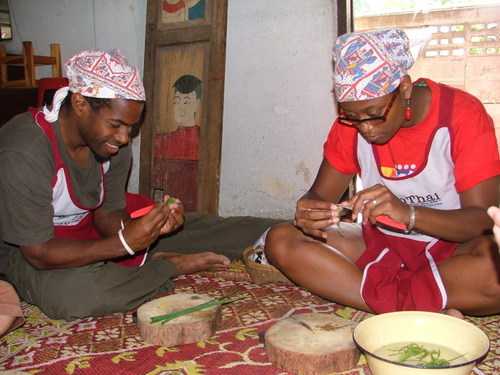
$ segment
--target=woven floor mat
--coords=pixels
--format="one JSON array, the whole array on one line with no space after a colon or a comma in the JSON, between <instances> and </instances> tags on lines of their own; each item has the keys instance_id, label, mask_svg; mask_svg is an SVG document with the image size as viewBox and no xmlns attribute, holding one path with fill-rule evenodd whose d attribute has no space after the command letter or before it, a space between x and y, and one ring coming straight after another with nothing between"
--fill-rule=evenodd
<instances>
[{"instance_id":1,"label":"woven floor mat","mask_svg":"<svg viewBox=\"0 0 500 375\"><path fill-rule=\"evenodd\" d=\"M228 295L244 296L240 300L223 306L221 323L215 336L206 341L174 347L165 347L147 344L141 340L137 326L133 321L131 312L98 318L87 318L70 322L49 319L35 306L23 303L26 322L23 327L4 336L0 341L0 370L17 370L35 374L100 374L156 374L160 375L242 374L287 374L287 372L273 366L269 363L259 336L279 319L300 312L328 312L358 322L370 315L321 299L296 286L281 284L256 285L249 276L241 260L232 261L229 271L214 273L199 273L175 278L175 293L191 293L206 294L218 298ZM500 374L499 314L491 317L467 319L482 329L490 337L491 347L488 357L474 369L474 374L483 375ZM338 373L346 375L370 375L369 370L362 355L356 369Z\"/></svg>"}]
</instances>

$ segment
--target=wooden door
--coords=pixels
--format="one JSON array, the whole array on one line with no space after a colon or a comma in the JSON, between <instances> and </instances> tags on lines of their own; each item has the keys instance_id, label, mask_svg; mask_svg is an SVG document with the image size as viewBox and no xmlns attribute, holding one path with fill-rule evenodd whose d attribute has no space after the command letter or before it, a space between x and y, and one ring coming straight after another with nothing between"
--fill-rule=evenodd
<instances>
[{"instance_id":1,"label":"wooden door","mask_svg":"<svg viewBox=\"0 0 500 375\"><path fill-rule=\"evenodd\" d=\"M224 83L225 50L227 15L227 0L148 0L145 52L144 78L147 100L144 121L141 132L140 192L154 198L157 192L164 192L178 198L183 202L186 212L194 211L206 214L218 214Z\"/></svg>"}]
</instances>

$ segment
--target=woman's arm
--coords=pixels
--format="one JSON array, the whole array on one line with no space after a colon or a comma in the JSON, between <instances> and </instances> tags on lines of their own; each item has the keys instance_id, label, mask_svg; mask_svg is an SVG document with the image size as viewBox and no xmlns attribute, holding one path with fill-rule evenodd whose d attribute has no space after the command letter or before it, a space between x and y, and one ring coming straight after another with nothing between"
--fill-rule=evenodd
<instances>
[{"instance_id":1,"label":"woman's arm","mask_svg":"<svg viewBox=\"0 0 500 375\"><path fill-rule=\"evenodd\" d=\"M314 183L306 194L298 200L294 220L296 226L300 227L302 231L310 235L318 237L324 237L327 235L321 229L333 224L333 220L337 218L336 209L336 205L348 187L353 175L347 175L340 172L336 169L325 159L323 159Z\"/></svg>"},{"instance_id":2,"label":"woman's arm","mask_svg":"<svg viewBox=\"0 0 500 375\"><path fill-rule=\"evenodd\" d=\"M456 210L439 210L423 207L415 207L415 228L423 232L449 241L460 242L464 242L478 236L490 233L493 223L487 212L488 207L499 204L499 184L500 178L497 176L486 180L460 194L461 208Z\"/></svg>"},{"instance_id":3,"label":"woman's arm","mask_svg":"<svg viewBox=\"0 0 500 375\"><path fill-rule=\"evenodd\" d=\"M415 219L413 229L437 238L455 242L464 242L490 232L493 223L487 214L488 207L498 204L499 196L499 177L492 177L465 191L460 194L461 208L453 210L441 210L428 207L414 206ZM410 206L404 203L385 186L378 184L358 192L348 203L358 207L362 206L363 220L375 223L377 215L385 215L397 222L409 225L411 220L411 211ZM354 214L358 214L355 208Z\"/></svg>"}]
</instances>

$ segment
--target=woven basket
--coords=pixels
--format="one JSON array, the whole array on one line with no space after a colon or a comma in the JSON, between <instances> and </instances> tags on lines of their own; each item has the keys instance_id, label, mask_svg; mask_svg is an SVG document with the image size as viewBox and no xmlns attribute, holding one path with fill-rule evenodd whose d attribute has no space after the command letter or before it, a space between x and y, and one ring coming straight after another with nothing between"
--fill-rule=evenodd
<instances>
[{"instance_id":1,"label":"woven basket","mask_svg":"<svg viewBox=\"0 0 500 375\"><path fill-rule=\"evenodd\" d=\"M242 257L247 270L252 278L256 284L277 283L293 284L290 280L283 275L278 269L271 265L261 264L253 261L248 258L256 249L252 247L248 247L243 253Z\"/></svg>"}]
</instances>

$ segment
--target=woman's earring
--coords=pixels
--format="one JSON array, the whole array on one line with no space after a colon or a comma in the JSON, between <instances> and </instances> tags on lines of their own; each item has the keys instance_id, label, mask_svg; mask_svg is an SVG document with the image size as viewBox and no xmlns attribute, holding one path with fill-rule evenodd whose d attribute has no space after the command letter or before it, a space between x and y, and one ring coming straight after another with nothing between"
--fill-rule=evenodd
<instances>
[{"instance_id":1,"label":"woman's earring","mask_svg":"<svg viewBox=\"0 0 500 375\"><path fill-rule=\"evenodd\" d=\"M412 109L410 107L410 99L408 98L407 100L405 112L405 118L407 121L411 120L412 116Z\"/></svg>"}]
</instances>

